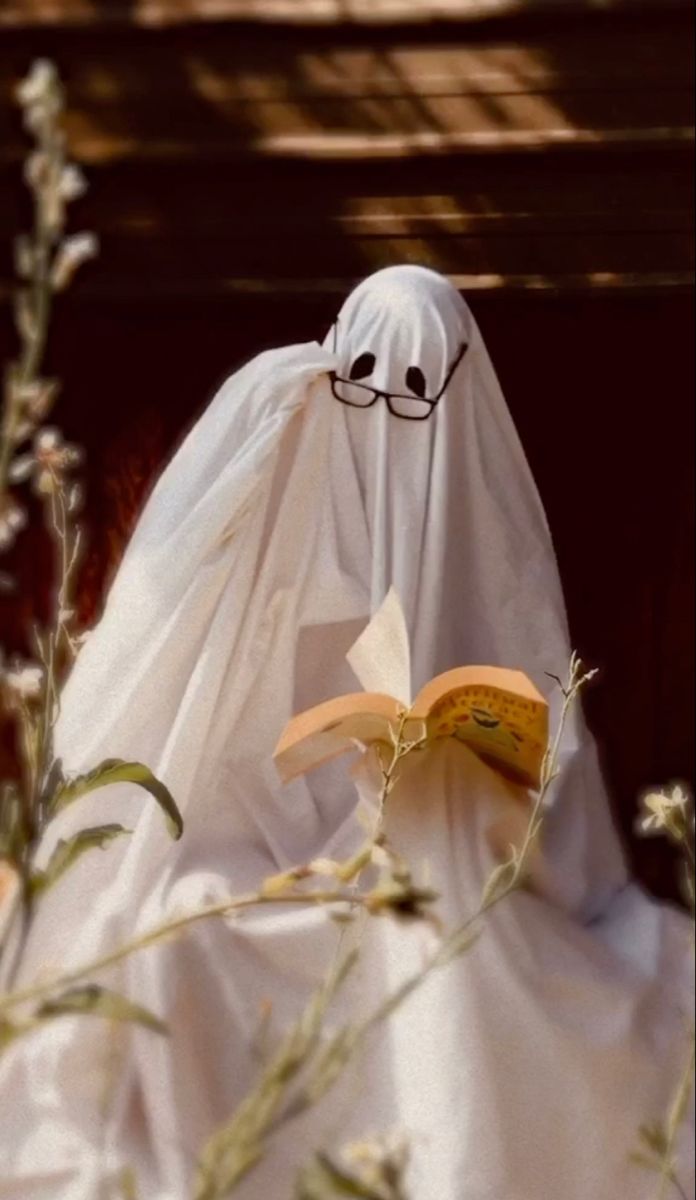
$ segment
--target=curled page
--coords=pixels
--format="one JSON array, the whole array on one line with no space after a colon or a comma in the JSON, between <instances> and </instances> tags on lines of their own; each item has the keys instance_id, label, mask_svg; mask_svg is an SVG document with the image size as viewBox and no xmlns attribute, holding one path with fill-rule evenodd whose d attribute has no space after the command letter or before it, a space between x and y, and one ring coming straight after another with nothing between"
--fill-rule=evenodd
<instances>
[{"instance_id":1,"label":"curled page","mask_svg":"<svg viewBox=\"0 0 696 1200\"><path fill-rule=\"evenodd\" d=\"M366 692L388 694L409 707L412 700L409 638L404 614L398 594L392 586L383 603L347 654L347 660Z\"/></svg>"}]
</instances>

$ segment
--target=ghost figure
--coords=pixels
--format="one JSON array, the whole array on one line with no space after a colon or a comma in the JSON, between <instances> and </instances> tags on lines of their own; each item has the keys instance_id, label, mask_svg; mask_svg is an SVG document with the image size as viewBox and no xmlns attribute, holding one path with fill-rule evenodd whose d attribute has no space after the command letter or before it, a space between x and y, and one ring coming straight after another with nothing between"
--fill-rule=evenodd
<instances>
[{"instance_id":1,"label":"ghost figure","mask_svg":"<svg viewBox=\"0 0 696 1200\"><path fill-rule=\"evenodd\" d=\"M570 653L563 598L545 513L481 336L467 305L448 281L422 268L398 266L368 277L347 299L325 341L263 353L227 380L162 474L141 515L97 627L81 651L63 696L55 746L67 769L82 772L109 756L144 761L169 785L185 817L185 836L172 844L156 808L122 784L68 808L51 826L41 856L76 829L119 819L133 834L81 859L39 908L23 961L21 979L78 965L175 914L258 886L263 877L317 857L346 857L364 841L356 806L373 804L380 785L369 754L352 771L340 760L282 788L271 757L280 733L293 713L360 686L345 656L393 587L402 602L410 642L412 694L440 671L474 662L522 669L548 694L555 723L560 700L547 674L564 675ZM545 838L528 891L507 899L490 917L474 949L433 974L369 1039L319 1106L279 1128L234 1195L243 1200L292 1200L296 1172L317 1148L336 1154L346 1142L399 1129L410 1143L407 1195L419 1200L648 1200L654 1181L629 1161L639 1126L660 1117L669 1105L684 1054L681 1015L688 1002L688 922L629 883L592 742L576 708L560 743L560 777L549 796ZM322 908L252 909L241 919L198 924L183 937L135 954L99 977L168 1022L169 1039L140 1028L66 1016L11 1046L0 1064L0 1193L16 1200L95 1200L128 1164L148 1200L190 1198L194 1163L205 1141L247 1095L260 1073L259 1029L264 1011L271 1045L297 1018L348 937L360 940L359 962L326 1018L326 1032L368 1016L429 960L443 935L474 911L497 856L493 828L513 826L530 799L454 740L445 740L407 764L386 808L388 841L439 894L436 923L370 918L344 934Z\"/></svg>"}]
</instances>

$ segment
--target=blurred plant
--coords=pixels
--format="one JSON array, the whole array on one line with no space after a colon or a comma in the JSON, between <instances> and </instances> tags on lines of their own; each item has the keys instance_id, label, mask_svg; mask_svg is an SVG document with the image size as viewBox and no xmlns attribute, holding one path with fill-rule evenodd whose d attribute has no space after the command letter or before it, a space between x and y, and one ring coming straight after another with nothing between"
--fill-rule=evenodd
<instances>
[{"instance_id":1,"label":"blurred plant","mask_svg":"<svg viewBox=\"0 0 696 1200\"><path fill-rule=\"evenodd\" d=\"M334 1197L352 1196L366 1200L407 1200L405 1177L409 1156L408 1143L399 1134L373 1139L347 1146L341 1156L341 1162L337 1162L328 1155L320 1153L301 1171L296 1183L294 1200L330 1200Z\"/></svg>"},{"instance_id":2,"label":"blurred plant","mask_svg":"<svg viewBox=\"0 0 696 1200\"><path fill-rule=\"evenodd\" d=\"M15 243L15 266L20 283L16 294L15 321L20 342L18 359L10 364L5 374L3 416L0 434L0 494L5 495L11 459L16 448L30 437L51 409L58 391L57 380L43 377L41 370L48 332L53 294L67 287L79 265L97 253L97 240L91 232L64 237L68 205L86 191L86 183L80 169L67 161L65 137L60 123L65 99L55 67L49 62L39 59L18 89L17 98L23 110L25 128L35 140L35 148L27 159L24 176L33 198L34 222L32 233L18 237ZM71 463L53 459L42 481L47 491L58 483L58 478Z\"/></svg>"},{"instance_id":3,"label":"blurred plant","mask_svg":"<svg viewBox=\"0 0 696 1200\"><path fill-rule=\"evenodd\" d=\"M689 1014L689 1024L685 1065L666 1119L642 1126L639 1131L639 1147L631 1157L635 1163L652 1171L658 1176L657 1200L665 1200L670 1190L687 1200L687 1191L679 1179L677 1154L680 1136L688 1116L693 1097L696 1062L696 1029L693 1022L693 1014ZM665 836L679 848L683 860L682 869L683 892L691 913L692 921L696 918L696 858L694 850L695 814L693 797L676 783L669 790L647 793L642 799L642 813L637 822L637 831L645 836Z\"/></svg>"},{"instance_id":4,"label":"blurred plant","mask_svg":"<svg viewBox=\"0 0 696 1200\"><path fill-rule=\"evenodd\" d=\"M545 757L540 785L520 848L511 846L509 859L495 868L485 886L478 909L460 925L442 935L437 946L417 972L408 978L363 1020L342 1026L328 1037L322 1037L323 1023L331 1002L355 962L356 950L341 958L297 1022L268 1061L257 1082L230 1119L208 1141L199 1162L195 1200L226 1200L263 1156L277 1131L321 1102L375 1029L388 1020L432 975L472 948L483 930L483 916L527 882L531 860L541 834L548 791L557 776L560 745L568 714L579 693L596 672L585 672L577 655L572 656L567 682L562 683L563 703L557 731ZM388 849L383 831L383 815L388 799L398 782L398 765L422 743L404 741L403 731L408 713L404 714L391 749L382 760L382 787L373 839L347 864L323 859L265 881L269 894L275 897L303 884L316 872L346 881L356 878L370 863L380 869L381 877L370 891L348 898L362 904L368 915L386 914L403 919L428 919L427 906L437 895L414 888L409 869ZM299 1177L297 1200L330 1199L331 1191L315 1192L321 1181L329 1178L334 1191L342 1184L345 1194L381 1199L383 1193L366 1190L349 1190L349 1176L327 1156L321 1156ZM387 1200L401 1200L400 1193L385 1193ZM299 894L309 901L314 893L304 890Z\"/></svg>"},{"instance_id":5,"label":"blurred plant","mask_svg":"<svg viewBox=\"0 0 696 1200\"><path fill-rule=\"evenodd\" d=\"M15 729L20 776L0 781L0 949L5 986L10 986L20 964L35 909L48 891L85 854L129 832L117 823L82 830L57 845L45 866L39 871L34 858L44 833L55 816L91 791L119 781L142 786L161 805L173 834L179 837L183 824L170 792L141 764L108 760L81 777L67 779L53 752L61 681L82 641L75 627L75 592L82 536L77 519L81 505L81 491L72 474L82 459L81 449L65 442L59 429L44 424L60 390L57 381L44 375L43 366L54 294L67 288L79 266L98 251L94 234L65 235L68 205L87 189L80 169L68 161L61 121L65 97L55 67L50 62L37 61L16 94L23 111L24 124L35 143L25 166L25 179L33 197L33 231L15 240L15 263L18 281L14 313L19 345L18 357L5 370L0 418L0 550L8 550L27 523L29 514L12 488L29 484L42 506L45 527L53 547L55 563L49 620L31 630L36 662L10 657L0 648L0 699L4 713ZM62 996L54 994L31 1013L0 1021L0 1047L45 1020L76 1010L144 1022L155 1028L157 1019L94 984Z\"/></svg>"}]
</instances>

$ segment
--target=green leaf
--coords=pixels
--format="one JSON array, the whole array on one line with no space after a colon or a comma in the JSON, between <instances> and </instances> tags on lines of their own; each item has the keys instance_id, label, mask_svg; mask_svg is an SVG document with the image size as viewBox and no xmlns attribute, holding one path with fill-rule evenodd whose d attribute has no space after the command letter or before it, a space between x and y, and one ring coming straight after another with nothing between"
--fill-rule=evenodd
<instances>
[{"instance_id":1,"label":"green leaf","mask_svg":"<svg viewBox=\"0 0 696 1200\"><path fill-rule=\"evenodd\" d=\"M32 891L36 896L45 893L61 876L67 872L84 853L94 848L102 849L117 837L132 832L118 824L109 824L83 830L69 839L59 841L45 870L34 874L31 880Z\"/></svg>"},{"instance_id":2,"label":"green leaf","mask_svg":"<svg viewBox=\"0 0 696 1200\"><path fill-rule=\"evenodd\" d=\"M144 789L156 800L166 816L169 829L173 837L178 839L183 831L183 819L171 794L167 788L145 765L135 762L128 762L118 759L109 759L90 772L63 783L55 794L52 807L53 812L57 813L88 793L109 785L121 783L134 784Z\"/></svg>"},{"instance_id":3,"label":"green leaf","mask_svg":"<svg viewBox=\"0 0 696 1200\"><path fill-rule=\"evenodd\" d=\"M167 1027L163 1021L147 1009L114 992L97 985L91 984L77 986L46 1002L38 1009L36 1016L40 1019L48 1019L66 1015L90 1015L112 1020L138 1024L160 1034L167 1034Z\"/></svg>"}]
</instances>

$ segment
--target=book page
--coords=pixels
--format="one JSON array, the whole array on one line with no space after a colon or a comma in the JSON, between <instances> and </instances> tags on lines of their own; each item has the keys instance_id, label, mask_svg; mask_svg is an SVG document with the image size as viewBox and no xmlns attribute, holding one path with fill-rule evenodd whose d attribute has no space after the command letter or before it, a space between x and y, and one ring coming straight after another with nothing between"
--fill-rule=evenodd
<instances>
[{"instance_id":1,"label":"book page","mask_svg":"<svg viewBox=\"0 0 696 1200\"><path fill-rule=\"evenodd\" d=\"M404 613L396 590L391 588L384 601L347 655L347 660L366 692L387 694L394 697L408 708L411 701L411 672L409 639Z\"/></svg>"},{"instance_id":2,"label":"book page","mask_svg":"<svg viewBox=\"0 0 696 1200\"><path fill-rule=\"evenodd\" d=\"M285 728L274 753L274 759L282 779L286 781L318 765L358 744L368 745L375 741L389 741L389 727L397 722L400 706L391 696L357 693L325 702L293 718Z\"/></svg>"},{"instance_id":3,"label":"book page","mask_svg":"<svg viewBox=\"0 0 696 1200\"><path fill-rule=\"evenodd\" d=\"M434 738L453 736L464 742L488 760L508 767L514 775L534 787L538 786L542 762L546 750L548 737L548 709L545 703L482 683L468 685L445 696L432 708L428 720L428 736Z\"/></svg>"}]
</instances>

